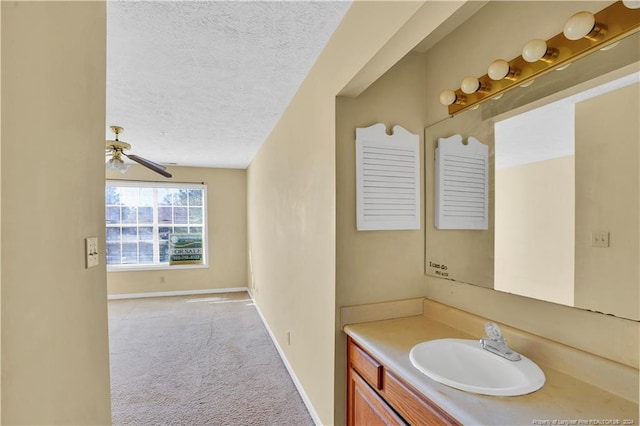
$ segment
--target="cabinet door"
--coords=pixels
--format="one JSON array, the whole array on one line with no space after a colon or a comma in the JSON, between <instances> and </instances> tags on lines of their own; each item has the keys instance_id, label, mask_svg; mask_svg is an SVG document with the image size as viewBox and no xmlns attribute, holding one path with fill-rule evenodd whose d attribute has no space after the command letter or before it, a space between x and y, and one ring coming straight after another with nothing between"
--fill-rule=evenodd
<instances>
[{"instance_id":1,"label":"cabinet door","mask_svg":"<svg viewBox=\"0 0 640 426\"><path fill-rule=\"evenodd\" d=\"M349 368L348 376L348 403L347 422L348 426L367 426L390 425L407 425L359 375L353 368Z\"/></svg>"}]
</instances>

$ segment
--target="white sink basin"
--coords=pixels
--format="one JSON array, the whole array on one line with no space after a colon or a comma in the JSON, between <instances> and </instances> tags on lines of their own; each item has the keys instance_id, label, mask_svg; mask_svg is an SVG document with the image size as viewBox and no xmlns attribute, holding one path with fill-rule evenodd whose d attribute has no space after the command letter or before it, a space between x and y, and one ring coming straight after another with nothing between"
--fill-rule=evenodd
<instances>
[{"instance_id":1,"label":"white sink basin","mask_svg":"<svg viewBox=\"0 0 640 426\"><path fill-rule=\"evenodd\" d=\"M423 373L434 380L457 389L480 394L498 396L516 396L533 392L541 388L545 382L545 375L537 365L523 355L519 361L510 361L488 351L482 348L477 340L457 339L439 339L421 343L413 347L410 353L410 359L413 365Z\"/></svg>"}]
</instances>

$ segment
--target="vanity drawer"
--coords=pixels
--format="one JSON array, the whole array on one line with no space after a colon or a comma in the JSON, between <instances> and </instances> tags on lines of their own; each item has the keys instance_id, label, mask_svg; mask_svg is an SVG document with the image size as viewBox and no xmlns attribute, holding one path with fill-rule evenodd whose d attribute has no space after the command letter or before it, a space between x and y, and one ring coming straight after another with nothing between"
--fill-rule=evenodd
<instances>
[{"instance_id":1,"label":"vanity drawer","mask_svg":"<svg viewBox=\"0 0 640 426\"><path fill-rule=\"evenodd\" d=\"M368 354L350 339L348 340L348 362L353 369L357 371L368 384L377 390L381 390L382 388L383 366Z\"/></svg>"},{"instance_id":2,"label":"vanity drawer","mask_svg":"<svg viewBox=\"0 0 640 426\"><path fill-rule=\"evenodd\" d=\"M385 369L384 376L384 388L381 394L386 401L411 425L445 425L449 426L460 425L455 419L423 395L389 371Z\"/></svg>"}]
</instances>

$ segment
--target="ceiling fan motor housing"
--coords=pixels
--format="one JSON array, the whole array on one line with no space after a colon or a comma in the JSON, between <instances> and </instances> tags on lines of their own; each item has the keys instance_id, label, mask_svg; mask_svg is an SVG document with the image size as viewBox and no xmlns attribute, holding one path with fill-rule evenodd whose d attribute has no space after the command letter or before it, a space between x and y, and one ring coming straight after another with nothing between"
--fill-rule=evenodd
<instances>
[{"instance_id":1,"label":"ceiling fan motor housing","mask_svg":"<svg viewBox=\"0 0 640 426\"><path fill-rule=\"evenodd\" d=\"M114 140L107 140L106 143L106 147L109 148L120 151L132 149L131 148L130 144L127 143L122 141Z\"/></svg>"}]
</instances>

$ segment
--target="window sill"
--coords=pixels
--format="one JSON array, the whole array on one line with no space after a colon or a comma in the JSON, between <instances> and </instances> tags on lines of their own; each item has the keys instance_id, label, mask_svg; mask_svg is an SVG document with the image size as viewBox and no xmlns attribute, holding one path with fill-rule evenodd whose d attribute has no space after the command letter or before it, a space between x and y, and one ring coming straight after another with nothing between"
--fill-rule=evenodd
<instances>
[{"instance_id":1,"label":"window sill","mask_svg":"<svg viewBox=\"0 0 640 426\"><path fill-rule=\"evenodd\" d=\"M140 272L160 270L197 269L204 269L210 267L206 263L205 264L183 265L171 265L167 264L147 265L107 265L107 272Z\"/></svg>"}]
</instances>

